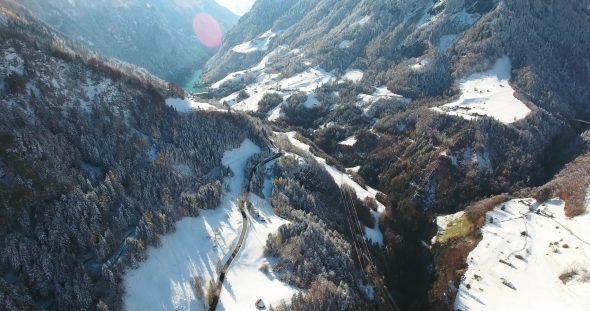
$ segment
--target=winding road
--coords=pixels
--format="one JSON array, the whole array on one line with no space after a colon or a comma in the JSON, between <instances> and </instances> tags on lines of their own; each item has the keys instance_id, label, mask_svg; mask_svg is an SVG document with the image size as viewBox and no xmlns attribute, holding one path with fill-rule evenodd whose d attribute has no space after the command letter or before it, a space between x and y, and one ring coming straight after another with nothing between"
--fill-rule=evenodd
<instances>
[{"instance_id":1,"label":"winding road","mask_svg":"<svg viewBox=\"0 0 590 311\"><path fill-rule=\"evenodd\" d=\"M221 270L218 280L216 288L216 294L213 300L210 305L210 311L215 311L219 302L224 280L228 270L233 261L239 252L244 241L248 226L248 218L245 209L241 207L240 211L242 215L243 219L243 225L240 236L238 242L231 255ZM278 153L262 161L256 166L251 175L248 179L249 180L247 188L248 192L250 189L250 185L252 177L261 165L264 165L269 162L282 156L283 156L283 153Z\"/></svg>"},{"instance_id":2,"label":"winding road","mask_svg":"<svg viewBox=\"0 0 590 311\"><path fill-rule=\"evenodd\" d=\"M215 297L210 306L210 311L215 311L217 307L222 289L225 276L231 264L237 255L242 245L247 231L248 223L248 219L245 211L242 208L240 212L241 212L243 219L243 225L241 233L237 244L232 254L228 259L226 263L223 267L220 273L216 288L216 293Z\"/></svg>"}]
</instances>

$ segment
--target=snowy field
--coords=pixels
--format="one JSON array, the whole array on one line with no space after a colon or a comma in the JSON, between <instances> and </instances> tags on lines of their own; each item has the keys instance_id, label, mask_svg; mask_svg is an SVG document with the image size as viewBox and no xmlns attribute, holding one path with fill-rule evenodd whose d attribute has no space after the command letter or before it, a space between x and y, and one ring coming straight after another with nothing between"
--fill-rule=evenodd
<instances>
[{"instance_id":1,"label":"snowy field","mask_svg":"<svg viewBox=\"0 0 590 311\"><path fill-rule=\"evenodd\" d=\"M318 102L314 92L319 87L325 84L330 84L334 83L336 79L335 75L320 68L309 68L303 72L298 73L288 78L279 80L280 74L269 74L265 72L266 66L272 56L281 51L288 49L288 45L281 45L263 57L260 63L250 69L234 72L229 74L222 79L212 84L210 88L219 88L224 83L230 81L242 81L245 79L252 79L254 82L246 86L244 90L250 97L242 100L239 99L239 92L235 92L219 100L221 103L225 103L236 110L247 111L257 111L259 102L266 94L275 93L281 96L285 99L290 96L292 92L299 91L306 93L308 97L304 105L308 108L315 106ZM242 53L247 53L256 50L265 51L268 47L268 41L274 37L282 34L285 31L274 32L268 32L262 35L257 39L234 47L234 52L236 49ZM362 77L362 71L358 70L350 70L345 73L344 77L357 83ZM283 115L280 106L272 110L266 118L271 121L276 120ZM299 50L295 49L288 52L297 54ZM309 62L305 65L312 66Z\"/></svg>"},{"instance_id":2,"label":"snowy field","mask_svg":"<svg viewBox=\"0 0 590 311\"><path fill-rule=\"evenodd\" d=\"M487 72L474 74L465 79L458 80L462 94L457 101L438 107L432 109L439 112L462 117L469 120L482 116L488 116L496 119L504 123L511 123L524 118L532 111L522 102L514 97L514 90L509 84L511 73L511 64L509 58L506 56L497 60L493 68Z\"/></svg>"},{"instance_id":3,"label":"snowy field","mask_svg":"<svg viewBox=\"0 0 590 311\"><path fill-rule=\"evenodd\" d=\"M338 144L342 145L353 146L357 141L355 137L353 136L351 136L342 141L338 142Z\"/></svg>"},{"instance_id":4,"label":"snowy field","mask_svg":"<svg viewBox=\"0 0 590 311\"><path fill-rule=\"evenodd\" d=\"M270 30L265 33L250 41L234 46L232 49L235 52L245 54L260 51L266 51L269 47L272 39L283 34L287 30L283 30L275 32Z\"/></svg>"},{"instance_id":5,"label":"snowy field","mask_svg":"<svg viewBox=\"0 0 590 311\"><path fill-rule=\"evenodd\" d=\"M343 40L338 46L339 48L346 49L352 46L353 42L349 40Z\"/></svg>"},{"instance_id":6,"label":"snowy field","mask_svg":"<svg viewBox=\"0 0 590 311\"><path fill-rule=\"evenodd\" d=\"M482 227L483 239L468 257L469 268L460 286L455 305L455 309L475 311L480 310L521 310L525 311L548 310L590 310L590 244L590 212L569 220L564 214L564 202L558 199L552 199L539 205L534 199L516 199L503 204L505 211L498 207L487 214L487 223ZM540 215L533 212L529 212L529 208L540 211ZM542 216L542 214L554 216L554 218ZM493 223L488 222L493 216ZM523 258L518 260L517 255Z\"/></svg>"},{"instance_id":7,"label":"snowy field","mask_svg":"<svg viewBox=\"0 0 590 311\"><path fill-rule=\"evenodd\" d=\"M278 74L269 74L263 73L259 74L257 82L246 87L245 91L251 96L238 103L237 99L239 92L237 92L221 99L229 104L233 109L247 111L254 111L258 110L258 103L266 94L273 93L279 94L285 99L291 95L292 91L301 91L306 93L308 97L303 106L310 108L316 105L318 101L313 91L317 88L326 83L332 83L335 78L333 74L325 72L321 69L308 69L307 71L294 75L293 77L277 81ZM269 115L269 120L276 120L281 114L279 107ZM282 91L276 91L279 87Z\"/></svg>"},{"instance_id":8,"label":"snowy field","mask_svg":"<svg viewBox=\"0 0 590 311\"><path fill-rule=\"evenodd\" d=\"M197 102L189 98L184 99L174 98L169 98L165 101L168 106L174 107L178 112L188 112L192 110L219 110L218 108L210 104Z\"/></svg>"},{"instance_id":9,"label":"snowy field","mask_svg":"<svg viewBox=\"0 0 590 311\"><path fill-rule=\"evenodd\" d=\"M283 97L288 96L289 92L284 92L276 91L277 83L276 79L278 75L274 74L259 73L257 77L257 82L249 85L243 90L250 95L249 97L243 100L238 102L238 98L239 92L236 92L226 97L220 99L220 102L225 102L235 110L250 111L254 111L258 110L258 102L267 94L276 93Z\"/></svg>"},{"instance_id":10,"label":"snowy field","mask_svg":"<svg viewBox=\"0 0 590 311\"><path fill-rule=\"evenodd\" d=\"M249 69L230 73L222 79L211 85L211 88L218 88L224 83L228 81L238 81L250 76L255 76L259 84L262 80L266 79L267 82L278 75L268 75L263 72L270 58L277 53L288 47L283 45L278 47L274 50L263 57L261 61L255 66Z\"/></svg>"},{"instance_id":11,"label":"snowy field","mask_svg":"<svg viewBox=\"0 0 590 311\"><path fill-rule=\"evenodd\" d=\"M236 205L237 199L241 193L244 176L244 168L249 157L261 150L247 138L239 147L225 153L222 162L233 170L234 176L226 180L231 186L230 192L225 192L222 204L215 210L203 210L198 218L184 218L176 224L176 232L162 237L162 246L158 248L149 248L148 259L135 270L128 270L123 278L126 295L124 299L126 310L206 310L202 302L197 299L190 280L196 276L201 276L205 284L212 278L216 279L218 275L215 270L217 258L225 262L232 252L242 227L242 217ZM266 298L270 302L282 299L290 299L294 290L276 280L272 274L267 277L258 270L263 261L262 254L262 247L268 234L275 231L284 221L273 215L265 200L254 198L255 206L260 206L261 213L268 219L268 224L252 222L239 254L234 261L227 277L228 283L224 285L218 310L247 310L254 309L253 297ZM266 182L264 191L269 192L270 181ZM258 283L254 288L251 282L254 280Z\"/></svg>"},{"instance_id":12,"label":"snowy field","mask_svg":"<svg viewBox=\"0 0 590 311\"><path fill-rule=\"evenodd\" d=\"M360 185L353 181L349 175L341 172L336 168L326 163L325 159L319 157L315 157L316 160L325 167L328 172L339 186L346 184L354 189L358 198L363 201L367 197L375 198L378 191L368 186L364 189ZM383 243L383 236L377 225L380 215L385 211L385 207L381 203L377 202L378 207L376 211L371 211L375 219L375 225L373 229L365 227L365 236L373 241L373 242L381 244ZM309 153L310 146L296 139L295 136L296 132L285 133L292 145Z\"/></svg>"},{"instance_id":13,"label":"snowy field","mask_svg":"<svg viewBox=\"0 0 590 311\"><path fill-rule=\"evenodd\" d=\"M388 90L386 86L382 86L377 88L376 88L374 92L370 95L364 94L359 94L358 97L359 95L360 104L370 104L382 98L396 98L400 100L405 103L410 103L412 99L405 98L402 96L394 93Z\"/></svg>"},{"instance_id":14,"label":"snowy field","mask_svg":"<svg viewBox=\"0 0 590 311\"><path fill-rule=\"evenodd\" d=\"M320 68L321 69L315 69L311 68L301 73L299 73L291 77L280 81L279 86L284 90L296 90L306 92L312 92L317 88L324 84L331 84L335 80L335 76L331 73L329 73Z\"/></svg>"},{"instance_id":15,"label":"snowy field","mask_svg":"<svg viewBox=\"0 0 590 311\"><path fill-rule=\"evenodd\" d=\"M363 71L355 69L348 69L342 77L339 83L341 83L347 80L355 83L359 82L362 78L364 73L363 72Z\"/></svg>"},{"instance_id":16,"label":"snowy field","mask_svg":"<svg viewBox=\"0 0 590 311\"><path fill-rule=\"evenodd\" d=\"M284 116L284 114L281 109L281 105L283 104L279 104L278 106L273 109L269 112L267 120L272 121L274 121L278 119L282 116Z\"/></svg>"},{"instance_id":17,"label":"snowy field","mask_svg":"<svg viewBox=\"0 0 590 311\"><path fill-rule=\"evenodd\" d=\"M409 104L412 100L409 98L405 98L388 90L386 86L382 86L376 89L371 95L363 94L359 94L358 97L359 100L356 104L358 107L363 109L363 113L366 117L372 115L377 108L374 104L376 102L380 99L397 99L405 104Z\"/></svg>"}]
</instances>

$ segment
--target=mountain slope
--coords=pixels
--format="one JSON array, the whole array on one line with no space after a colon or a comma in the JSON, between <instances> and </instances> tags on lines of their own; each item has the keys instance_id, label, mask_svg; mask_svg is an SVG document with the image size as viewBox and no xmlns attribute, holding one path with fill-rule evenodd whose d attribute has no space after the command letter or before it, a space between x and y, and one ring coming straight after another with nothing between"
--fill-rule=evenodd
<instances>
[{"instance_id":1,"label":"mountain slope","mask_svg":"<svg viewBox=\"0 0 590 311\"><path fill-rule=\"evenodd\" d=\"M0 0L0 230L0 307L7 310L70 310L199 309L214 296L216 269L232 252L236 229L246 216L249 224L242 249L235 258L223 284L219 305L244 309L251 306L256 297L262 297L269 306L286 307L285 299L295 298L301 306L313 309L367 310L386 303L386 291L374 269L360 274L361 266L378 247L364 241L365 232L361 226L343 226L347 218L344 209L355 209L366 226L375 227L375 219L370 209L379 205L370 198L358 199L354 189L341 189L327 166L308 153L297 149L245 114L217 109L184 97L184 90L117 61L107 60L81 46L69 46L70 42L41 24L25 10L21 14L11 9L12 1ZM263 166L258 165L275 153L269 145L289 152ZM195 106L209 110L188 111Z\"/></svg>"},{"instance_id":2,"label":"mountain slope","mask_svg":"<svg viewBox=\"0 0 590 311\"><path fill-rule=\"evenodd\" d=\"M438 277L432 287L430 294L437 309L462 309L485 310L491 308L509 308L515 305L524 310L535 310L539 308L539 303L574 310L583 310L588 308L587 293L590 288L587 274L589 261L588 252L588 241L590 237L587 227L590 204L590 132L586 131L580 135L576 141L580 154L549 182L541 187L522 189L511 196L504 194L470 204L463 212L437 218L438 231L433 240L432 249Z\"/></svg>"},{"instance_id":3,"label":"mountain slope","mask_svg":"<svg viewBox=\"0 0 590 311\"><path fill-rule=\"evenodd\" d=\"M105 55L125 61L147 69L153 74L168 81L187 74L201 67L215 51L199 42L193 30L193 18L200 13L207 13L216 19L224 32L230 29L237 21L238 17L224 7L220 6L213 0L182 0L170 1L120 0L86 1L64 0L55 1L35 0L15 0L29 9L44 22L56 30Z\"/></svg>"},{"instance_id":4,"label":"mountain slope","mask_svg":"<svg viewBox=\"0 0 590 311\"><path fill-rule=\"evenodd\" d=\"M0 166L0 304L4 310L121 310L123 306L122 274L130 267L137 267L147 257L147 248L161 245L161 236L173 231L175 222L186 216L196 216L201 209L215 208L221 199L224 172L221 168L223 152L239 145L247 138L263 147L268 143L264 135L245 115L217 112L179 113L165 104L167 97L182 97L185 92L148 74L99 59L93 54L78 53L76 48L67 48L67 41L27 15L12 11L9 3L0 0ZM195 186L196 190L184 193L189 186Z\"/></svg>"},{"instance_id":5,"label":"mountain slope","mask_svg":"<svg viewBox=\"0 0 590 311\"><path fill-rule=\"evenodd\" d=\"M581 152L577 142L580 134L589 127L581 121L590 119L590 61L587 57L590 46L590 2L462 0L335 1L331 0L277 1L259 1L228 34L220 50L205 66L201 81L210 86L209 94L234 109L246 111L282 129L298 132L350 170L352 178L384 192L380 198L386 207L379 220L385 250L374 255L388 287L404 310L438 307L441 297L432 296L431 283L439 277L429 246L435 214L454 213L481 199L542 186Z\"/></svg>"},{"instance_id":6,"label":"mountain slope","mask_svg":"<svg viewBox=\"0 0 590 311\"><path fill-rule=\"evenodd\" d=\"M514 82L525 99L543 108L572 116L576 113L590 114L584 103L590 98L587 90L578 86L589 81L588 63L584 57L590 47L590 34L580 29L587 29L590 3L586 0L577 2L551 2L547 5L532 1L461 0L379 1L336 1L332 0L280 1L267 0L257 2L249 13L242 18L237 26L228 33L221 49L206 65L202 78L204 82L215 82L231 72L251 68L283 44L289 47L265 66L268 70L291 75L311 66L319 66L327 71L337 70L343 73L348 67L365 71L364 79L371 85L387 85L392 92L411 98L438 96L450 89L453 79L487 69L500 57L507 55L513 64ZM246 54L231 48L252 39L268 31L287 30L282 35L274 37L266 50ZM430 61L419 70L412 70L411 66L425 59ZM286 56L289 50L298 50L295 55Z\"/></svg>"}]
</instances>

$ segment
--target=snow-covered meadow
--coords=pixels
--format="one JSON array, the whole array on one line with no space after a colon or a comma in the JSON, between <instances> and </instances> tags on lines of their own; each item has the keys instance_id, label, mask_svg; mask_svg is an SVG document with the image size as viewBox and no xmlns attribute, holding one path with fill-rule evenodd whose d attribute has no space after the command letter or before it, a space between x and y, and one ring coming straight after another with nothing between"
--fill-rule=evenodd
<instances>
[{"instance_id":1,"label":"snow-covered meadow","mask_svg":"<svg viewBox=\"0 0 590 311\"><path fill-rule=\"evenodd\" d=\"M570 219L564 215L564 201L557 199L552 199L540 204L533 199L515 199L499 206L486 215L486 223L482 228L483 239L467 257L468 269L460 285L455 304L455 309L468 310L590 310L590 243L590 212Z\"/></svg>"},{"instance_id":2,"label":"snow-covered meadow","mask_svg":"<svg viewBox=\"0 0 590 311\"><path fill-rule=\"evenodd\" d=\"M165 100L166 104L174 108L179 112L188 112L192 110L219 110L218 108L212 105L207 103L197 102L189 98L184 99L174 98L169 98Z\"/></svg>"},{"instance_id":3,"label":"snow-covered meadow","mask_svg":"<svg viewBox=\"0 0 590 311\"><path fill-rule=\"evenodd\" d=\"M287 90L296 90L306 92L311 92L322 85L331 83L335 80L335 76L331 73L327 72L321 68L319 69L310 68L310 69L286 79L280 81L279 85L282 89Z\"/></svg>"},{"instance_id":4,"label":"snow-covered meadow","mask_svg":"<svg viewBox=\"0 0 590 311\"><path fill-rule=\"evenodd\" d=\"M460 116L469 120L482 116L488 116L496 119L504 123L511 123L524 118L532 111L521 101L514 96L514 90L509 83L511 75L511 66L510 59L505 56L497 60L493 68L483 73L477 73L458 81L462 93L460 97L457 101L437 107L431 109L443 113Z\"/></svg>"},{"instance_id":5,"label":"snow-covered meadow","mask_svg":"<svg viewBox=\"0 0 590 311\"><path fill-rule=\"evenodd\" d=\"M341 83L347 80L356 83L362 80L364 74L362 70L354 69L347 69L339 82L340 83Z\"/></svg>"},{"instance_id":6,"label":"snow-covered meadow","mask_svg":"<svg viewBox=\"0 0 590 311\"><path fill-rule=\"evenodd\" d=\"M244 54L260 51L266 51L270 46L274 38L279 37L291 28L275 31L269 30L261 35L254 39L235 46L232 49L233 52Z\"/></svg>"},{"instance_id":7,"label":"snow-covered meadow","mask_svg":"<svg viewBox=\"0 0 590 311\"><path fill-rule=\"evenodd\" d=\"M351 136L346 139L342 141L338 142L338 144L342 145L353 146L357 141L355 137L353 136Z\"/></svg>"}]
</instances>

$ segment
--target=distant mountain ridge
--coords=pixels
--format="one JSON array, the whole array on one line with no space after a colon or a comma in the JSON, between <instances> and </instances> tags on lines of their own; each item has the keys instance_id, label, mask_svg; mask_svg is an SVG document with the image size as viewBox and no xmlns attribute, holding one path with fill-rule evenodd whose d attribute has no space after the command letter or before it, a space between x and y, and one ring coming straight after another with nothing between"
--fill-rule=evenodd
<instances>
[{"instance_id":1,"label":"distant mountain ridge","mask_svg":"<svg viewBox=\"0 0 590 311\"><path fill-rule=\"evenodd\" d=\"M62 0L51 1L41 0L15 0L29 9L44 22L56 30L105 55L125 61L146 69L156 76L169 81L200 68L215 51L201 44L193 33L193 17L200 13L207 13L216 19L225 33L237 22L239 17L213 0L152 0L104 0L96 1Z\"/></svg>"}]
</instances>

